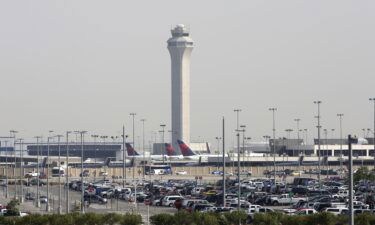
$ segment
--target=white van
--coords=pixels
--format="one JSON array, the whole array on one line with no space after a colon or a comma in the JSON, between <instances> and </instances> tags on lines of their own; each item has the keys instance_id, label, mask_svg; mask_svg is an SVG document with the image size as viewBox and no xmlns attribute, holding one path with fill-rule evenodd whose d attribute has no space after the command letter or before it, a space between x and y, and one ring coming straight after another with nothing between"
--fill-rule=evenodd
<instances>
[{"instance_id":1,"label":"white van","mask_svg":"<svg viewBox=\"0 0 375 225\"><path fill-rule=\"evenodd\" d=\"M348 214L349 211L348 208L327 208L323 211L331 213L335 215L343 215Z\"/></svg>"}]
</instances>

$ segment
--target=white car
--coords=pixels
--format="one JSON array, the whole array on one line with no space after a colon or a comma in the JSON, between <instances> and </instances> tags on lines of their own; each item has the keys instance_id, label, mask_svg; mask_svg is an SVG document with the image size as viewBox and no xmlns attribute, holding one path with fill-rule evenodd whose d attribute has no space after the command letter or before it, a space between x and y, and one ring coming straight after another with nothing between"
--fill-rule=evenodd
<instances>
[{"instance_id":1,"label":"white car","mask_svg":"<svg viewBox=\"0 0 375 225\"><path fill-rule=\"evenodd\" d=\"M101 171L99 174L99 176L104 176L104 177L108 176L108 173L104 171Z\"/></svg>"},{"instance_id":2,"label":"white car","mask_svg":"<svg viewBox=\"0 0 375 225\"><path fill-rule=\"evenodd\" d=\"M183 199L183 197L181 196L175 195L173 196L165 196L162 201L162 206L166 206L173 207L176 200L179 199Z\"/></svg>"},{"instance_id":3,"label":"white car","mask_svg":"<svg viewBox=\"0 0 375 225\"><path fill-rule=\"evenodd\" d=\"M25 174L25 178L38 177L38 173L36 172L28 172Z\"/></svg>"},{"instance_id":4,"label":"white car","mask_svg":"<svg viewBox=\"0 0 375 225\"><path fill-rule=\"evenodd\" d=\"M176 175L187 175L187 172L183 170L179 171L178 172L177 170Z\"/></svg>"}]
</instances>

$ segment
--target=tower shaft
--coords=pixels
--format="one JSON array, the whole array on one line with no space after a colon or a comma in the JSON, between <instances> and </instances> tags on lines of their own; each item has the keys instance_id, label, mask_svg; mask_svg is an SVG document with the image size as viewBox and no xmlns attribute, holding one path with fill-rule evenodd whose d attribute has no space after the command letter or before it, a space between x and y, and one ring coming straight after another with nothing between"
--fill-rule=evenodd
<instances>
[{"instance_id":1,"label":"tower shaft","mask_svg":"<svg viewBox=\"0 0 375 225\"><path fill-rule=\"evenodd\" d=\"M189 145L190 141L190 58L193 47L193 42L189 35L189 33L183 25L178 25L171 31L172 37L168 41L168 49L170 53L171 59L171 106L172 114L171 112L172 132L172 144L177 150L177 140L182 140Z\"/></svg>"}]
</instances>

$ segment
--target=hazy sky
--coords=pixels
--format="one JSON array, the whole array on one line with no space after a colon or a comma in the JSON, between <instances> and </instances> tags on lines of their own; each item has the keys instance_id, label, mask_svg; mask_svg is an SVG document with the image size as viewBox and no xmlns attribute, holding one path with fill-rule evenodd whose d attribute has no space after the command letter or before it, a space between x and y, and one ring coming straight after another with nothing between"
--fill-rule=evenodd
<instances>
[{"instance_id":1,"label":"hazy sky","mask_svg":"<svg viewBox=\"0 0 375 225\"><path fill-rule=\"evenodd\" d=\"M375 1L315 0L187 1L100 1L88 0L36 1L0 1L0 101L1 107L0 135L7 135L10 129L19 130L22 137L29 138L54 130L61 133L67 130L85 130L102 135L119 135L124 123L128 132L131 128L130 112L136 112L136 136L141 136L141 118L146 118L146 134L149 139L152 133L159 130L159 124L164 123L170 128L170 58L166 46L171 27L181 22L189 26L195 45L192 56L191 73L191 141L202 139L215 143L214 138L220 134L222 115L227 118L228 145L232 145L235 117L234 108L241 108L240 122L247 125L247 134L256 140L261 140L263 135L271 135L272 117L269 107L277 107L276 123L278 136L286 136L284 129L296 127L295 118L301 118L301 128L308 128L310 137L316 133L314 116L317 112L313 100L321 100L322 126L329 129L338 129L337 113L344 113L344 133L362 134L361 128L372 127L373 108L368 99L375 96Z\"/></svg>"}]
</instances>

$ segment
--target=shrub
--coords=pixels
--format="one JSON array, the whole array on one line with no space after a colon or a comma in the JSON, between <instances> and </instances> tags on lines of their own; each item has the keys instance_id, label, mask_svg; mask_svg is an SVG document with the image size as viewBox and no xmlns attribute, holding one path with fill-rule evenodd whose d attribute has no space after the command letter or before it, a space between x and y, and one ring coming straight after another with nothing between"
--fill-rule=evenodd
<instances>
[{"instance_id":1,"label":"shrub","mask_svg":"<svg viewBox=\"0 0 375 225\"><path fill-rule=\"evenodd\" d=\"M233 211L235 212L228 213L224 213L224 217L226 218L227 222L229 222L231 224L246 224L247 216L247 214L243 211Z\"/></svg>"},{"instance_id":2,"label":"shrub","mask_svg":"<svg viewBox=\"0 0 375 225\"><path fill-rule=\"evenodd\" d=\"M13 200L10 201L7 205L7 211L6 216L15 216L19 215L19 211L18 207L20 204L18 200L13 199Z\"/></svg>"},{"instance_id":3,"label":"shrub","mask_svg":"<svg viewBox=\"0 0 375 225\"><path fill-rule=\"evenodd\" d=\"M169 214L156 214L158 215L151 216L150 219L151 223L155 225L174 225L174 216Z\"/></svg>"},{"instance_id":4,"label":"shrub","mask_svg":"<svg viewBox=\"0 0 375 225\"><path fill-rule=\"evenodd\" d=\"M142 224L142 217L140 215L134 214L126 213L123 217L120 222L121 225L137 225Z\"/></svg>"}]
</instances>

